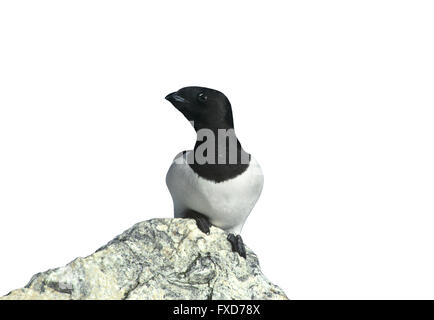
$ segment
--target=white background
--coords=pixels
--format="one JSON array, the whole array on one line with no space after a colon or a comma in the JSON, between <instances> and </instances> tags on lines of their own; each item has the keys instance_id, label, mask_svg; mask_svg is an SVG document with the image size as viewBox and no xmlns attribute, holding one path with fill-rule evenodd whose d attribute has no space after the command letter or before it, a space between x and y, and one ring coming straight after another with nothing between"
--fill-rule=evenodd
<instances>
[{"instance_id":1,"label":"white background","mask_svg":"<svg viewBox=\"0 0 434 320\"><path fill-rule=\"evenodd\" d=\"M434 153L433 149L434 131L434 10L430 1L187 1L86 1L0 1L0 295L25 285L34 273L64 265L77 256L86 256L135 223L152 218L172 216L172 201L165 185L165 173L177 152L193 147L195 135L188 121L163 98L166 94L188 85L208 86L223 91L232 102L236 130L244 147L260 161L266 178L263 192L242 233L245 243L258 254L264 274L294 299L329 299L434 298Z\"/></svg>"}]
</instances>

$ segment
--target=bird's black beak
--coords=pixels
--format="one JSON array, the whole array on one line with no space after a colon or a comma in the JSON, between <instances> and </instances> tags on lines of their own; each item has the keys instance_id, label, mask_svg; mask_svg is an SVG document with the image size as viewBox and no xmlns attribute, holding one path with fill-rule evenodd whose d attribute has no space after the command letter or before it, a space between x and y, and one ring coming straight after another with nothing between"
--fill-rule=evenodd
<instances>
[{"instance_id":1,"label":"bird's black beak","mask_svg":"<svg viewBox=\"0 0 434 320\"><path fill-rule=\"evenodd\" d=\"M172 103L177 109L185 108L190 104L188 100L186 99L177 91L169 94L165 97L165 99Z\"/></svg>"},{"instance_id":2,"label":"bird's black beak","mask_svg":"<svg viewBox=\"0 0 434 320\"><path fill-rule=\"evenodd\" d=\"M194 107L190 102L188 99L184 98L184 96L178 91L166 95L165 99L167 100L179 111L189 120L193 119L194 110L193 112Z\"/></svg>"},{"instance_id":3,"label":"bird's black beak","mask_svg":"<svg viewBox=\"0 0 434 320\"><path fill-rule=\"evenodd\" d=\"M169 94L164 98L167 100L171 102L175 101L174 96L175 96L177 92L173 92Z\"/></svg>"}]
</instances>

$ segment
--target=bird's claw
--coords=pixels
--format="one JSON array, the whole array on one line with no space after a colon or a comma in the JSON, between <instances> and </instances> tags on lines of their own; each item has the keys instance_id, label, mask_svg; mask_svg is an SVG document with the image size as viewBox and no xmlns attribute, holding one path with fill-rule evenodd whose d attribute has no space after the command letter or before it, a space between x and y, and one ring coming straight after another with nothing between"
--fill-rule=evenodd
<instances>
[{"instance_id":1,"label":"bird's claw","mask_svg":"<svg viewBox=\"0 0 434 320\"><path fill-rule=\"evenodd\" d=\"M245 246L242 239L240 235L235 235L231 233L227 236L228 241L231 243L233 252L237 252L241 257L246 258L246 251Z\"/></svg>"},{"instance_id":2,"label":"bird's claw","mask_svg":"<svg viewBox=\"0 0 434 320\"><path fill-rule=\"evenodd\" d=\"M204 233L208 235L210 234L210 230L211 224L207 218L203 215L195 211L191 210L184 216L187 218L191 218L195 220L198 228Z\"/></svg>"}]
</instances>

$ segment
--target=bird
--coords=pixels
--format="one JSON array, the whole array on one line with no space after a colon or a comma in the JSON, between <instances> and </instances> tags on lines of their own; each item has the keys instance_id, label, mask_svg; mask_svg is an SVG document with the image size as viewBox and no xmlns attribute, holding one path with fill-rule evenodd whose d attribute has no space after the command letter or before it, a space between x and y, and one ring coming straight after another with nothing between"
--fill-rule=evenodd
<instances>
[{"instance_id":1,"label":"bird","mask_svg":"<svg viewBox=\"0 0 434 320\"><path fill-rule=\"evenodd\" d=\"M220 228L228 233L227 238L231 245L233 251L238 253L241 257L246 258L246 249L240 233L247 218L254 207L262 191L264 182L263 172L257 160L243 149L235 133L231 103L223 93L214 89L196 86L188 86L171 93L165 97L190 123L196 132L196 141L193 149L180 152L175 156L166 176L166 183L173 201L175 218L191 218L195 220L198 227L202 232L209 234L211 225Z\"/></svg>"}]
</instances>

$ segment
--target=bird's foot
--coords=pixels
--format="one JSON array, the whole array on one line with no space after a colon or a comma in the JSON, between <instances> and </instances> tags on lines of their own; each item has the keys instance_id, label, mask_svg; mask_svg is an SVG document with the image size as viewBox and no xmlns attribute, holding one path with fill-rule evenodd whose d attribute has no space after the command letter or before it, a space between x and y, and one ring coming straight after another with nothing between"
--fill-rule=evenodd
<instances>
[{"instance_id":1,"label":"bird's foot","mask_svg":"<svg viewBox=\"0 0 434 320\"><path fill-rule=\"evenodd\" d=\"M227 236L228 241L231 243L233 252L237 252L241 257L246 258L246 250L242 239L240 235L235 235L231 233Z\"/></svg>"},{"instance_id":2,"label":"bird's foot","mask_svg":"<svg viewBox=\"0 0 434 320\"><path fill-rule=\"evenodd\" d=\"M211 223L209 221L205 216L200 213L197 212L192 210L190 210L185 214L185 218L191 218L195 220L198 228L203 232L206 234L209 234L210 232Z\"/></svg>"}]
</instances>

